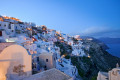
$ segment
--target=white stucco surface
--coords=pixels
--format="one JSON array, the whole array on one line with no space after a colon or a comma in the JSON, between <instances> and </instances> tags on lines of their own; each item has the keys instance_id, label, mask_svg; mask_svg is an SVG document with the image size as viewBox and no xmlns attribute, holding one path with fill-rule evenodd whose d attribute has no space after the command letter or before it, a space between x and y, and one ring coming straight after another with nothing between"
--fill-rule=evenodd
<instances>
[{"instance_id":1,"label":"white stucco surface","mask_svg":"<svg viewBox=\"0 0 120 80\"><path fill-rule=\"evenodd\" d=\"M25 48L19 45L11 45L9 46L4 49L3 50L0 54L0 80L6 80L6 74L7 76L11 75L18 76L15 78L20 77L17 75L19 74L13 71L13 70L15 67L16 66L23 65L24 67L22 70L26 73L26 77L27 76L31 75L32 66L31 63L32 65L31 59L32 61L31 56L32 55L28 55L28 53Z\"/></svg>"}]
</instances>

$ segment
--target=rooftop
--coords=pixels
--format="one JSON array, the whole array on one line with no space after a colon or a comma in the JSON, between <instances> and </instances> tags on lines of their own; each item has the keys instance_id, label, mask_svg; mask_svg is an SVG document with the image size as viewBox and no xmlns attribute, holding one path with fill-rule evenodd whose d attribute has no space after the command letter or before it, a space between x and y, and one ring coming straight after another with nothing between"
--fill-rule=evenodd
<instances>
[{"instance_id":1,"label":"rooftop","mask_svg":"<svg viewBox=\"0 0 120 80\"><path fill-rule=\"evenodd\" d=\"M108 77L108 73L106 72L100 72L101 74L107 77Z\"/></svg>"},{"instance_id":2,"label":"rooftop","mask_svg":"<svg viewBox=\"0 0 120 80\"><path fill-rule=\"evenodd\" d=\"M22 80L70 80L71 78L71 80L73 79L69 76L58 70L54 68L51 69L46 71L44 71L42 72L28 77Z\"/></svg>"}]
</instances>

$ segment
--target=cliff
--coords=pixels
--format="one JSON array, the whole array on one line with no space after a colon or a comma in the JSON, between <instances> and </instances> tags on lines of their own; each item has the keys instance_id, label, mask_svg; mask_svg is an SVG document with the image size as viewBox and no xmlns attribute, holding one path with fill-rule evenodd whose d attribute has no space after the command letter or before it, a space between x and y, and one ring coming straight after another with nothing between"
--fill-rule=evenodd
<instances>
[{"instance_id":1,"label":"cliff","mask_svg":"<svg viewBox=\"0 0 120 80\"><path fill-rule=\"evenodd\" d=\"M83 45L90 45L90 48L88 52L84 47L85 54L86 53L90 55L89 59L88 57L84 57L72 56L71 58L72 64L76 66L78 70L79 74L83 79L84 80L96 80L97 75L99 71L106 71L110 70L115 67L116 63L119 63L120 65L120 58L113 56L107 52L105 46L106 48L106 45L102 43L102 46L99 41L94 40L90 41L86 40L83 40Z\"/></svg>"},{"instance_id":2,"label":"cliff","mask_svg":"<svg viewBox=\"0 0 120 80\"><path fill-rule=\"evenodd\" d=\"M89 54L90 57L85 56L83 57L78 56L74 56L70 54L72 50L72 48L68 45L64 43L58 42L56 42L56 44L59 48L60 46L61 55L65 54L67 56L64 58L71 58L71 61L73 65L77 67L79 75L78 76L80 75L81 76L83 80L96 80L96 78L98 74L99 71L104 71L106 72L110 70L115 67L116 63L119 63L120 65L120 58L113 56L106 51L107 48L108 50L108 48L105 44L98 40L94 38L92 39L94 40L90 40L84 39L82 40L83 44L82 44L83 46L86 45L84 46L88 45L90 46L89 51L85 48L81 48L86 52L84 53Z\"/></svg>"}]
</instances>

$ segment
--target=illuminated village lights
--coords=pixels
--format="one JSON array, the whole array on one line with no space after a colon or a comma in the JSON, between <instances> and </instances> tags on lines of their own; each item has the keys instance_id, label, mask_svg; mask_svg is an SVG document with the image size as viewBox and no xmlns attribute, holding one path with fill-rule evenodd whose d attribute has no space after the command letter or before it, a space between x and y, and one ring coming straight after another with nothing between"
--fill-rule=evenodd
<instances>
[{"instance_id":1,"label":"illuminated village lights","mask_svg":"<svg viewBox=\"0 0 120 80\"><path fill-rule=\"evenodd\" d=\"M36 39L32 38L33 41Z\"/></svg>"},{"instance_id":2,"label":"illuminated village lights","mask_svg":"<svg viewBox=\"0 0 120 80\"><path fill-rule=\"evenodd\" d=\"M88 53L88 58L92 58L91 57Z\"/></svg>"},{"instance_id":3,"label":"illuminated village lights","mask_svg":"<svg viewBox=\"0 0 120 80\"><path fill-rule=\"evenodd\" d=\"M3 18L0 17L0 21L4 22L2 21L4 21Z\"/></svg>"},{"instance_id":4,"label":"illuminated village lights","mask_svg":"<svg viewBox=\"0 0 120 80\"><path fill-rule=\"evenodd\" d=\"M58 62L61 62L60 58L59 60L58 58Z\"/></svg>"},{"instance_id":5,"label":"illuminated village lights","mask_svg":"<svg viewBox=\"0 0 120 80\"><path fill-rule=\"evenodd\" d=\"M94 39L90 38L86 39L89 40L90 40L90 41Z\"/></svg>"},{"instance_id":6,"label":"illuminated village lights","mask_svg":"<svg viewBox=\"0 0 120 80\"><path fill-rule=\"evenodd\" d=\"M65 41L61 40L63 41L59 41L63 43Z\"/></svg>"},{"instance_id":7,"label":"illuminated village lights","mask_svg":"<svg viewBox=\"0 0 120 80\"><path fill-rule=\"evenodd\" d=\"M37 51L33 51L34 54L37 54Z\"/></svg>"},{"instance_id":8,"label":"illuminated village lights","mask_svg":"<svg viewBox=\"0 0 120 80\"><path fill-rule=\"evenodd\" d=\"M61 33L57 31L56 34L60 35L61 37Z\"/></svg>"},{"instance_id":9,"label":"illuminated village lights","mask_svg":"<svg viewBox=\"0 0 120 80\"><path fill-rule=\"evenodd\" d=\"M33 37L32 38L33 42L36 41L37 41L37 39Z\"/></svg>"},{"instance_id":10,"label":"illuminated village lights","mask_svg":"<svg viewBox=\"0 0 120 80\"><path fill-rule=\"evenodd\" d=\"M66 55L65 54L60 57L63 58L66 56Z\"/></svg>"},{"instance_id":11,"label":"illuminated village lights","mask_svg":"<svg viewBox=\"0 0 120 80\"><path fill-rule=\"evenodd\" d=\"M80 35L75 35L74 38L78 40L82 40L80 37Z\"/></svg>"},{"instance_id":12,"label":"illuminated village lights","mask_svg":"<svg viewBox=\"0 0 120 80\"><path fill-rule=\"evenodd\" d=\"M49 50L51 50L50 46L48 49Z\"/></svg>"},{"instance_id":13,"label":"illuminated village lights","mask_svg":"<svg viewBox=\"0 0 120 80\"><path fill-rule=\"evenodd\" d=\"M25 28L28 30L32 31L32 29L30 28Z\"/></svg>"},{"instance_id":14,"label":"illuminated village lights","mask_svg":"<svg viewBox=\"0 0 120 80\"><path fill-rule=\"evenodd\" d=\"M58 38L61 40L64 38L60 37Z\"/></svg>"},{"instance_id":15,"label":"illuminated village lights","mask_svg":"<svg viewBox=\"0 0 120 80\"><path fill-rule=\"evenodd\" d=\"M0 19L0 21L4 21L4 19L9 19L21 22L19 19L13 17L5 16L1 16Z\"/></svg>"},{"instance_id":16,"label":"illuminated village lights","mask_svg":"<svg viewBox=\"0 0 120 80\"><path fill-rule=\"evenodd\" d=\"M57 32L55 33L59 34L61 33Z\"/></svg>"},{"instance_id":17,"label":"illuminated village lights","mask_svg":"<svg viewBox=\"0 0 120 80\"><path fill-rule=\"evenodd\" d=\"M27 40L25 37L24 40Z\"/></svg>"},{"instance_id":18,"label":"illuminated village lights","mask_svg":"<svg viewBox=\"0 0 120 80\"><path fill-rule=\"evenodd\" d=\"M46 29L47 28L43 28L41 29L45 31Z\"/></svg>"},{"instance_id":19,"label":"illuminated village lights","mask_svg":"<svg viewBox=\"0 0 120 80\"><path fill-rule=\"evenodd\" d=\"M47 29L47 27L45 25L41 25L43 31L46 31Z\"/></svg>"}]
</instances>

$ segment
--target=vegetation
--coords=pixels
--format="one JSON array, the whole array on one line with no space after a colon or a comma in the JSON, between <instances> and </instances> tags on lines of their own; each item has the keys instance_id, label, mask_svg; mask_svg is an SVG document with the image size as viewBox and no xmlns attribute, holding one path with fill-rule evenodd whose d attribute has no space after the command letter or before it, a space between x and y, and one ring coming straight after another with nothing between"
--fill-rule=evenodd
<instances>
[{"instance_id":1,"label":"vegetation","mask_svg":"<svg viewBox=\"0 0 120 80\"><path fill-rule=\"evenodd\" d=\"M72 39L74 43L77 43L79 41L73 37Z\"/></svg>"},{"instance_id":2,"label":"vegetation","mask_svg":"<svg viewBox=\"0 0 120 80\"><path fill-rule=\"evenodd\" d=\"M72 56L71 59L72 64L77 67L79 75L85 80L88 80L89 76L91 72L90 67L92 63L90 59L87 57L80 57ZM83 66L82 67L82 65L83 65Z\"/></svg>"},{"instance_id":3,"label":"vegetation","mask_svg":"<svg viewBox=\"0 0 120 80\"><path fill-rule=\"evenodd\" d=\"M96 76L94 76L90 79L93 80L97 80L97 74Z\"/></svg>"},{"instance_id":4,"label":"vegetation","mask_svg":"<svg viewBox=\"0 0 120 80\"><path fill-rule=\"evenodd\" d=\"M71 54L72 50L72 47L69 45L65 43L57 42L55 42L55 45L60 48L61 55L66 55L66 59L67 58L71 57L68 55Z\"/></svg>"},{"instance_id":5,"label":"vegetation","mask_svg":"<svg viewBox=\"0 0 120 80\"><path fill-rule=\"evenodd\" d=\"M66 59L70 59L70 55L66 55L65 57Z\"/></svg>"}]
</instances>

